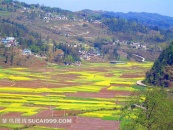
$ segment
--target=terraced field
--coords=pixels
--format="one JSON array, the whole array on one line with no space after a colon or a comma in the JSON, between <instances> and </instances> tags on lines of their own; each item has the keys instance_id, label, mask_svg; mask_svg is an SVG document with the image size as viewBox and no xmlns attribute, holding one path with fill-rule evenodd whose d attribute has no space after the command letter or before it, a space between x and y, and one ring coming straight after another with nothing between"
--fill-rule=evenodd
<instances>
[{"instance_id":1,"label":"terraced field","mask_svg":"<svg viewBox=\"0 0 173 130\"><path fill-rule=\"evenodd\" d=\"M81 66L50 66L43 68L35 68L31 69L25 68L16 68L0 69L0 117L3 118L9 117L30 118L41 118L45 117L64 118L68 118L72 119L72 124L61 124L57 125L49 124L7 124L1 123L0 128L4 128L8 129L19 128L24 130L41 129L45 130L50 129L58 129L77 130L81 128L88 130L111 129L119 128L119 119L121 115L121 111L120 109L124 103L130 100L132 94L146 88L140 87L135 85L136 81L143 79L147 70L152 66L152 63L148 62L143 63L129 62L128 63L119 65L106 63L85 63Z\"/></svg>"}]
</instances>

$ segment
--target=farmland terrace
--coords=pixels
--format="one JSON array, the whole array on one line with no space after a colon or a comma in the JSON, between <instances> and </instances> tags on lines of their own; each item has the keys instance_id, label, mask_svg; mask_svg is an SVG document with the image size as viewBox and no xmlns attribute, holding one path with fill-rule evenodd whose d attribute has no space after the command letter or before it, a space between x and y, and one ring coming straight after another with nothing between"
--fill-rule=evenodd
<instances>
[{"instance_id":1,"label":"farmland terrace","mask_svg":"<svg viewBox=\"0 0 173 130\"><path fill-rule=\"evenodd\" d=\"M67 118L72 120L72 123L66 124L34 124L36 123L29 124L25 123L21 124L0 123L0 129L11 129L18 128L23 130L40 129L45 129L43 130L52 129L75 130L101 130L99 129L108 130L119 129L120 126L121 108L124 104L130 100L132 94L146 88L135 85L138 80L143 80L145 76L145 72L152 66L151 62L138 63L136 62L128 62L124 64L96 63L85 63L80 66L60 66L56 65L43 68L14 68L0 69L0 116L3 118L28 118L32 119L39 118Z\"/></svg>"}]
</instances>

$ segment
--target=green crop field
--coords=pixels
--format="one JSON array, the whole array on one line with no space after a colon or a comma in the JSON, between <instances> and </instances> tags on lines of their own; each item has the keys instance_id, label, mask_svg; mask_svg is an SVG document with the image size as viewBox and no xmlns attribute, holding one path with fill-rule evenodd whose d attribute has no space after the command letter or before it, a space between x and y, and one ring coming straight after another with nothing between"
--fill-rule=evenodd
<instances>
[{"instance_id":1,"label":"green crop field","mask_svg":"<svg viewBox=\"0 0 173 130\"><path fill-rule=\"evenodd\" d=\"M135 85L138 80L143 80L145 76L145 72L152 66L152 62L141 63L131 62L127 62L129 63L119 65L106 63L84 63L81 67L69 66L49 66L45 68L38 70L33 70L26 68L10 68L6 69L0 68L0 116L3 117L8 114L19 113L21 117L28 117L37 116L41 112L43 112L51 107L51 108L55 113L63 110L67 112L66 116L73 116L99 118L103 120L119 120L122 104L130 100L130 94L145 89ZM18 126L7 124L8 125L0 125L0 127L7 128L18 127ZM50 129L48 128L38 128L39 129ZM24 130L29 130L32 128L27 128ZM74 110L78 113L73 113ZM68 111L73 111L69 113Z\"/></svg>"},{"instance_id":2,"label":"green crop field","mask_svg":"<svg viewBox=\"0 0 173 130\"><path fill-rule=\"evenodd\" d=\"M10 12L4 11L0 11L0 16L6 16L10 15Z\"/></svg>"}]
</instances>

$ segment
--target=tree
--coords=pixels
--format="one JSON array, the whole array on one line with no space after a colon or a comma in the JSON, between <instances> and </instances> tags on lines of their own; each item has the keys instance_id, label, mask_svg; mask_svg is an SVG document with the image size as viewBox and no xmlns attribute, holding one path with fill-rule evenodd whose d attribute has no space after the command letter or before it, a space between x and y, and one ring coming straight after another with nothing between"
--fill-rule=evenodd
<instances>
[{"instance_id":1,"label":"tree","mask_svg":"<svg viewBox=\"0 0 173 130\"><path fill-rule=\"evenodd\" d=\"M31 47L30 47L32 52L36 53L40 51L40 47L37 46L33 44Z\"/></svg>"},{"instance_id":2,"label":"tree","mask_svg":"<svg viewBox=\"0 0 173 130\"><path fill-rule=\"evenodd\" d=\"M72 56L70 55L68 55L64 60L65 63L70 63L74 62L74 60Z\"/></svg>"},{"instance_id":3,"label":"tree","mask_svg":"<svg viewBox=\"0 0 173 130\"><path fill-rule=\"evenodd\" d=\"M120 55L118 53L116 47L113 51L114 58L118 60L119 60Z\"/></svg>"},{"instance_id":4,"label":"tree","mask_svg":"<svg viewBox=\"0 0 173 130\"><path fill-rule=\"evenodd\" d=\"M78 49L77 48L69 47L68 45L64 45L60 43L60 44L57 45L57 48L62 50L64 53L64 57L65 61L69 61L72 62L76 61L80 61L80 58L78 54Z\"/></svg>"},{"instance_id":5,"label":"tree","mask_svg":"<svg viewBox=\"0 0 173 130\"><path fill-rule=\"evenodd\" d=\"M9 53L9 48L4 48L4 52L3 56L5 57L5 63L8 63Z\"/></svg>"},{"instance_id":6,"label":"tree","mask_svg":"<svg viewBox=\"0 0 173 130\"><path fill-rule=\"evenodd\" d=\"M11 58L10 62L11 60L11 65L13 65L14 56L15 56L14 50L14 46L12 46L11 49Z\"/></svg>"},{"instance_id":7,"label":"tree","mask_svg":"<svg viewBox=\"0 0 173 130\"><path fill-rule=\"evenodd\" d=\"M83 37L79 36L77 36L76 39L80 42L85 42L85 39Z\"/></svg>"},{"instance_id":8,"label":"tree","mask_svg":"<svg viewBox=\"0 0 173 130\"><path fill-rule=\"evenodd\" d=\"M129 105L127 105L125 110L125 115L128 116L129 122L122 128L125 130L128 128L128 130L170 130L172 127L173 129L173 105L172 92L171 94L165 91L164 89L160 88L152 88L142 93L142 97L146 98L143 100L145 101L141 101L141 93L137 100L131 102L130 105L132 109L129 110Z\"/></svg>"}]
</instances>

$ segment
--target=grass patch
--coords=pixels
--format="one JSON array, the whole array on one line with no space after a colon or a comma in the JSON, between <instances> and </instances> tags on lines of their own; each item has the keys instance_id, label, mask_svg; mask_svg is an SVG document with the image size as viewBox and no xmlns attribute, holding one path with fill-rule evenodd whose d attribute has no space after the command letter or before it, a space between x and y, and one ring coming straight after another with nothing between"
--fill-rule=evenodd
<instances>
[{"instance_id":1,"label":"grass patch","mask_svg":"<svg viewBox=\"0 0 173 130\"><path fill-rule=\"evenodd\" d=\"M119 116L119 114L122 112L119 110L102 110L104 111L99 111L87 112L83 114L80 114L80 116L90 117L101 118L105 120L118 120Z\"/></svg>"},{"instance_id":2,"label":"grass patch","mask_svg":"<svg viewBox=\"0 0 173 130\"><path fill-rule=\"evenodd\" d=\"M131 92L135 91L137 91L139 90L131 87L120 87L116 86L112 86L108 88L108 90L119 91L133 91Z\"/></svg>"},{"instance_id":3,"label":"grass patch","mask_svg":"<svg viewBox=\"0 0 173 130\"><path fill-rule=\"evenodd\" d=\"M0 16L9 16L10 14L10 12L6 11L0 11Z\"/></svg>"},{"instance_id":4,"label":"grass patch","mask_svg":"<svg viewBox=\"0 0 173 130\"><path fill-rule=\"evenodd\" d=\"M5 128L18 129L20 129L24 127L24 125L20 124L0 124L0 129L1 127Z\"/></svg>"}]
</instances>

